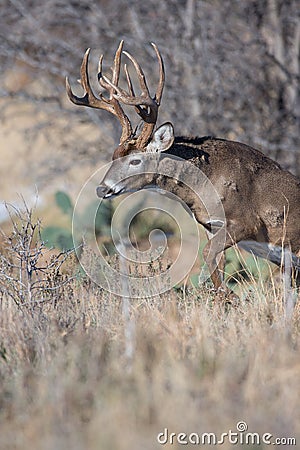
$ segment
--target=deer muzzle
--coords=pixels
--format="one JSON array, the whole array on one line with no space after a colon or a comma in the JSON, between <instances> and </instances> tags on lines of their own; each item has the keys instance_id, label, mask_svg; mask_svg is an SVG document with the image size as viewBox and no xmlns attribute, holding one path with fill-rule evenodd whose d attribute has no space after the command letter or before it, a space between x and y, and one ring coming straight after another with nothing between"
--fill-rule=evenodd
<instances>
[{"instance_id":1,"label":"deer muzzle","mask_svg":"<svg viewBox=\"0 0 300 450\"><path fill-rule=\"evenodd\" d=\"M116 185L116 188L112 188L103 184L104 185L99 185L96 189L96 193L99 198L104 199L111 198L120 194L125 190L122 188L118 188Z\"/></svg>"}]
</instances>

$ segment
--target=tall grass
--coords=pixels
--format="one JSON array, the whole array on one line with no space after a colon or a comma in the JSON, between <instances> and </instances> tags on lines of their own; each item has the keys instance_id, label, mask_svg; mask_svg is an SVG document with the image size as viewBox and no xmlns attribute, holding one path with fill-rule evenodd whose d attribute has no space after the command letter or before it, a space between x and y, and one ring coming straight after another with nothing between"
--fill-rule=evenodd
<instances>
[{"instance_id":1,"label":"tall grass","mask_svg":"<svg viewBox=\"0 0 300 450\"><path fill-rule=\"evenodd\" d=\"M15 302L7 291L2 291L0 323L0 448L4 450L58 450L63 449L88 450L133 450L161 448L156 436L167 428L169 433L196 433L213 432L219 435L230 430L236 431L237 422L246 421L249 432L270 433L275 437L295 437L300 443L300 310L297 304L288 328L281 286L269 290L268 282L257 286L247 300L242 300L238 306L230 307L215 303L212 292L204 286L197 288L175 289L156 297L130 300L125 316L121 298L97 287L87 278L70 277L68 283L64 283L40 304L36 297L34 307ZM130 360L128 359L126 325L129 316L135 325ZM220 448L228 449L240 447L226 441ZM173 445L166 443L165 448L182 448L175 440ZM265 443L247 448L268 448Z\"/></svg>"},{"instance_id":2,"label":"tall grass","mask_svg":"<svg viewBox=\"0 0 300 450\"><path fill-rule=\"evenodd\" d=\"M263 301L258 297L224 313L224 307L208 303L206 290L187 292L184 299L174 291L157 298L131 301L131 313L135 322L135 345L130 371L128 367L121 300L91 286L72 281L57 304L47 304L33 312L20 309L9 299L2 298L0 325L0 441L2 449L121 449L160 448L155 436L166 428L172 432L212 432L219 433L234 429L238 420L245 420L252 431L282 436L300 437L299 413L300 381L299 310L295 310L291 332L286 332L283 307L280 296L266 295ZM222 448L232 448L227 442Z\"/></svg>"}]
</instances>

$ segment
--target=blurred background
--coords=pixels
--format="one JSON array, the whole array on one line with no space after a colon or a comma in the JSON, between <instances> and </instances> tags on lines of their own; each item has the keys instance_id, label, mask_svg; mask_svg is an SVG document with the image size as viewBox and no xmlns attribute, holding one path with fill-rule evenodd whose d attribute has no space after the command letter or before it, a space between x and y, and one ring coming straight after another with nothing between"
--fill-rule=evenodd
<instances>
[{"instance_id":1,"label":"blurred background","mask_svg":"<svg viewBox=\"0 0 300 450\"><path fill-rule=\"evenodd\" d=\"M18 203L21 194L29 204L38 194L38 203L46 222L52 218L56 192L63 191L74 201L82 185L97 166L109 161L120 136L120 126L114 117L104 111L97 111L72 105L66 97L64 78L68 75L77 95L81 90L77 83L82 57L87 47L91 47L90 73L95 87L99 54L104 53L104 70L108 72L120 39L125 39L125 49L135 55L145 71L150 87L155 90L158 74L156 57L149 43L154 40L165 59L166 81L158 125L167 120L174 122L176 134L211 135L241 141L260 149L294 173L300 176L299 125L299 49L300 41L299 2L295 0L175 0L149 0L145 2L134 0L69 0L2 0L0 8L0 103L1 200ZM0 220L5 217L5 208L0 211Z\"/></svg>"}]
</instances>

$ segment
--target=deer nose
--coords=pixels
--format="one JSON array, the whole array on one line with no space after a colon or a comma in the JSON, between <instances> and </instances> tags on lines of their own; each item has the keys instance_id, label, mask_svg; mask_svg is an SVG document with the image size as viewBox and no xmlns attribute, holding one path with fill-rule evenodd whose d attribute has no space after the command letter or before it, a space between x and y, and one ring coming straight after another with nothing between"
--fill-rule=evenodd
<instances>
[{"instance_id":1,"label":"deer nose","mask_svg":"<svg viewBox=\"0 0 300 450\"><path fill-rule=\"evenodd\" d=\"M108 193L109 189L107 186L103 185L99 185L96 189L96 193L99 198L104 198L104 196Z\"/></svg>"}]
</instances>

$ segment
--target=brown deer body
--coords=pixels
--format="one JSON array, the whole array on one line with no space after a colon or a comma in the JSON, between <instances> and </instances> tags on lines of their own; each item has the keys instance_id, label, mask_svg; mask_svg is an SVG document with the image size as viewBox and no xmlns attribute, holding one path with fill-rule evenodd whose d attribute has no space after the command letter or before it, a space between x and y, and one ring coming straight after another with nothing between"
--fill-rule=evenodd
<instances>
[{"instance_id":1,"label":"brown deer body","mask_svg":"<svg viewBox=\"0 0 300 450\"><path fill-rule=\"evenodd\" d=\"M111 81L102 74L101 68L102 56L100 60L98 78L101 86L109 92L109 98L95 96L90 87L87 70L88 52L86 53L81 69L81 83L85 91L84 97L78 98L72 92L67 81L67 89L70 100L77 104L105 109L116 115L122 124L122 135L120 144L114 152L112 165L97 189L98 196L104 198L138 190L153 185L176 194L190 209L199 223L205 227L214 241L218 228L225 227L226 232L225 237L224 250L239 242L242 248L269 259L280 266L282 258L281 248L288 246L293 254L293 265L296 270L300 271L300 180L259 151L245 144L211 137L175 137L172 123L166 123L154 131L164 83L164 71L162 59L157 47L153 44L159 63L160 78L155 97L150 96L143 71L134 58L126 52L136 69L142 94L135 96L126 65L125 70L128 86L128 92L118 86L120 67L120 60L123 45L122 41L116 53ZM193 195L187 187L161 174L160 163L165 165L174 157L178 157L193 164L204 173L213 185L222 203L227 223L216 217L212 221L198 196ZM203 252L211 273L212 280L216 288L222 287L222 271L215 266L219 250L211 252L208 245ZM129 120L119 103L134 106L143 121L143 127L139 135L134 134ZM156 173L147 173L142 153L159 155ZM192 180L200 194L202 187L200 181Z\"/></svg>"}]
</instances>

